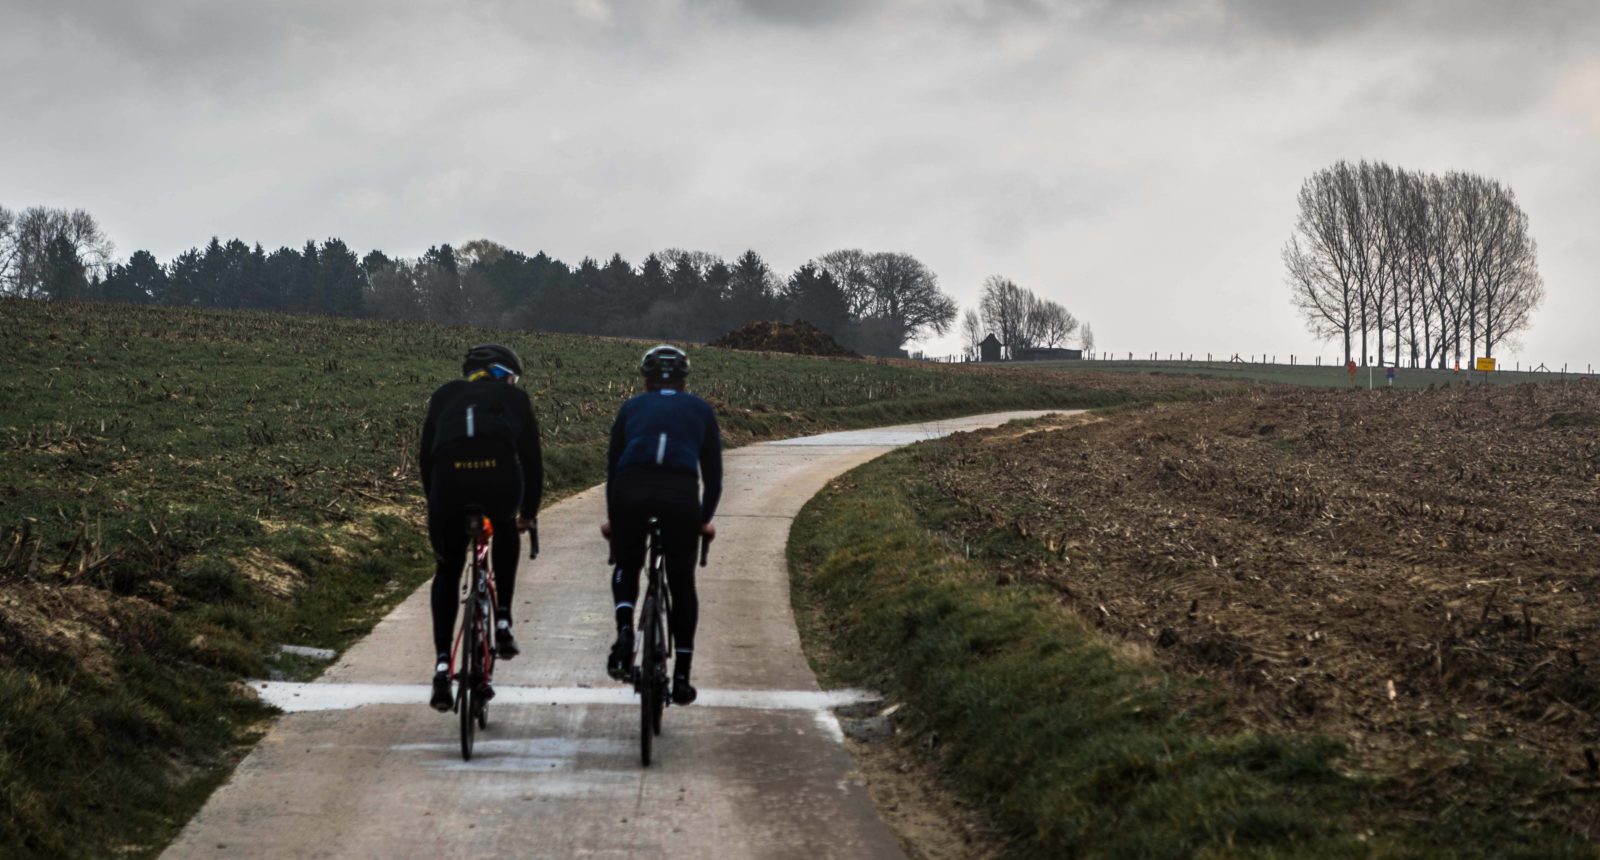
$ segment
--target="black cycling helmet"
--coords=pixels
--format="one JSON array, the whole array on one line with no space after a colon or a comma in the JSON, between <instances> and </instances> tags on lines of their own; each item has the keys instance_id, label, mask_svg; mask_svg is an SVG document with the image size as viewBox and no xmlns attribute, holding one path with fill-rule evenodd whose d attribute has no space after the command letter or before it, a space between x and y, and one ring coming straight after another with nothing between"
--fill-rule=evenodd
<instances>
[{"instance_id":1,"label":"black cycling helmet","mask_svg":"<svg viewBox=\"0 0 1600 860\"><path fill-rule=\"evenodd\" d=\"M675 377L681 379L689 373L689 361L687 356L682 350L672 346L663 344L653 347L644 354L639 366L641 374L648 378L666 380Z\"/></svg>"},{"instance_id":2,"label":"black cycling helmet","mask_svg":"<svg viewBox=\"0 0 1600 860\"><path fill-rule=\"evenodd\" d=\"M520 376L524 370L519 357L508 347L498 344L481 344L472 347L467 351L462 368L463 375L470 376L478 371L489 371L498 378L509 376Z\"/></svg>"}]
</instances>

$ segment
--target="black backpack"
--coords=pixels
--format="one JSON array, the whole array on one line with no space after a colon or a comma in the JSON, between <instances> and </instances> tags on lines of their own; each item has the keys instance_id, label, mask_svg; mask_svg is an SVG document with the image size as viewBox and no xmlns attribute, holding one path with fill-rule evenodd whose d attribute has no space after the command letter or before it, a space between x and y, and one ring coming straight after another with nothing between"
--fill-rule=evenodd
<instances>
[{"instance_id":1,"label":"black backpack","mask_svg":"<svg viewBox=\"0 0 1600 860\"><path fill-rule=\"evenodd\" d=\"M510 413L511 403L499 386L488 382L467 384L441 408L434 429L433 451L515 452L516 425Z\"/></svg>"}]
</instances>

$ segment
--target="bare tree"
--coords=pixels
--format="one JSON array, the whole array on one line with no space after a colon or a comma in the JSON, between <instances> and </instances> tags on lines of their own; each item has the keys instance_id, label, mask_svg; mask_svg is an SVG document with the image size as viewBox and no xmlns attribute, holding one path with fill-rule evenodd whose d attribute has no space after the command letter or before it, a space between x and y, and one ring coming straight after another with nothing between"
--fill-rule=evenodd
<instances>
[{"instance_id":1,"label":"bare tree","mask_svg":"<svg viewBox=\"0 0 1600 860\"><path fill-rule=\"evenodd\" d=\"M1079 326L1079 321L1062 305L1053 301L1040 299L1036 302L1032 311L1038 318L1035 328L1038 333L1038 343L1051 348L1060 347L1075 334Z\"/></svg>"},{"instance_id":2,"label":"bare tree","mask_svg":"<svg viewBox=\"0 0 1600 860\"><path fill-rule=\"evenodd\" d=\"M1023 350L1038 346L1057 347L1069 340L1077 331L1080 322L1061 304L1038 296L1007 278L996 275L986 279L980 291L980 307L984 324L999 338L1011 358L1018 358Z\"/></svg>"},{"instance_id":3,"label":"bare tree","mask_svg":"<svg viewBox=\"0 0 1600 860\"><path fill-rule=\"evenodd\" d=\"M1543 289L1536 262L1537 246L1528 231L1528 219L1510 190L1495 183L1487 206L1480 279L1482 310L1483 356L1492 357L1496 346L1525 327L1532 312L1542 299Z\"/></svg>"},{"instance_id":4,"label":"bare tree","mask_svg":"<svg viewBox=\"0 0 1600 860\"><path fill-rule=\"evenodd\" d=\"M969 308L963 314L961 327L964 344L965 357L969 360L976 360L980 353L980 347L984 334L980 317L977 311Z\"/></svg>"},{"instance_id":5,"label":"bare tree","mask_svg":"<svg viewBox=\"0 0 1600 860\"><path fill-rule=\"evenodd\" d=\"M1095 350L1095 337L1090 325L1086 322L1082 325L1080 339L1081 347L1086 358L1092 358Z\"/></svg>"},{"instance_id":6,"label":"bare tree","mask_svg":"<svg viewBox=\"0 0 1600 860\"><path fill-rule=\"evenodd\" d=\"M1019 351L1031 345L1027 340L1026 330L1028 305L1031 294L1009 279L995 274L984 281L980 294L980 307L984 323L996 335L1011 357L1016 357Z\"/></svg>"},{"instance_id":7,"label":"bare tree","mask_svg":"<svg viewBox=\"0 0 1600 860\"><path fill-rule=\"evenodd\" d=\"M17 251L14 233L15 219L15 213L0 205L0 295L10 291L11 274Z\"/></svg>"},{"instance_id":8,"label":"bare tree","mask_svg":"<svg viewBox=\"0 0 1600 860\"><path fill-rule=\"evenodd\" d=\"M857 249L843 249L818 257L813 264L831 276L844 294L850 317L861 331L874 331L873 340L896 350L907 341L929 333L943 333L949 330L958 313L957 303L939 289L937 276L919 260L910 254L894 252L867 253Z\"/></svg>"},{"instance_id":9,"label":"bare tree","mask_svg":"<svg viewBox=\"0 0 1600 860\"><path fill-rule=\"evenodd\" d=\"M814 262L817 267L830 275L844 293L850 317L857 320L870 316L874 299L871 276L868 267L868 255L860 249L841 249L818 257Z\"/></svg>"},{"instance_id":10,"label":"bare tree","mask_svg":"<svg viewBox=\"0 0 1600 860\"><path fill-rule=\"evenodd\" d=\"M956 316L957 307L954 301L939 289L937 276L919 260L909 254L894 252L879 252L871 255L867 262L873 292L872 315L891 321L901 329L902 342L928 333L945 334Z\"/></svg>"},{"instance_id":11,"label":"bare tree","mask_svg":"<svg viewBox=\"0 0 1600 860\"><path fill-rule=\"evenodd\" d=\"M1283 253L1292 300L1315 335L1343 339L1347 361L1359 337L1361 362L1368 361L1368 336L1375 336L1378 362L1400 364L1408 350L1411 364L1445 367L1452 356L1458 363L1492 351L1525 327L1544 294L1536 263L1536 245L1528 231L1527 218L1510 190L1494 180L1457 171L1438 177L1409 172L1381 163L1339 163L1312 176L1300 189L1297 225Z\"/></svg>"},{"instance_id":12,"label":"bare tree","mask_svg":"<svg viewBox=\"0 0 1600 860\"><path fill-rule=\"evenodd\" d=\"M1299 213L1294 234L1283 252L1293 302L1304 318L1311 333L1322 338L1342 337L1345 360L1350 361L1360 299L1356 260L1357 252L1346 220L1347 215L1340 175L1335 167L1318 172L1304 183L1299 194Z\"/></svg>"},{"instance_id":13,"label":"bare tree","mask_svg":"<svg viewBox=\"0 0 1600 860\"><path fill-rule=\"evenodd\" d=\"M0 288L13 295L32 297L40 295L49 272L48 260L52 243L63 239L88 272L103 277L109 273L114 246L87 211L32 207L14 217L9 233L0 250L0 269L6 277Z\"/></svg>"}]
</instances>

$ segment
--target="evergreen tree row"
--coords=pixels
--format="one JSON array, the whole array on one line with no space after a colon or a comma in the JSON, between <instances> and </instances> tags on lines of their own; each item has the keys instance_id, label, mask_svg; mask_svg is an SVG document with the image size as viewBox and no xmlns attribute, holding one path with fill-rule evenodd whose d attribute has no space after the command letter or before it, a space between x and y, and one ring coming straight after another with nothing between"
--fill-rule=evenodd
<instances>
[{"instance_id":1,"label":"evergreen tree row","mask_svg":"<svg viewBox=\"0 0 1600 860\"><path fill-rule=\"evenodd\" d=\"M636 267L616 253L604 263L588 257L573 266L540 252L531 256L485 240L433 247L416 259L394 259L377 250L360 257L339 239L267 252L261 245L214 238L203 248L189 249L164 265L147 251L136 251L123 263L109 263L109 242L99 258L86 258L83 245L64 232L40 237L37 250L10 254L28 259L28 267L6 266L6 249L19 247L17 236L0 221L0 287L12 295L191 307L252 309L705 342L752 320L805 319L857 351L877 355L897 355L908 340L948 330L956 314L956 304L938 288L936 276L911 255L843 250L824 255L781 277L752 249L731 262L709 253L672 249L650 254Z\"/></svg>"}]
</instances>

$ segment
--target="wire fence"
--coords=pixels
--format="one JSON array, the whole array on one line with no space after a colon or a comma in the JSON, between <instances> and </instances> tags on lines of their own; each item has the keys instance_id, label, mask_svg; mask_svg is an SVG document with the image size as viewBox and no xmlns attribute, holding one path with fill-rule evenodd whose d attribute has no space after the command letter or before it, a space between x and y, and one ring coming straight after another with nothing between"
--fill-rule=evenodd
<instances>
[{"instance_id":1,"label":"wire fence","mask_svg":"<svg viewBox=\"0 0 1600 860\"><path fill-rule=\"evenodd\" d=\"M1072 363L1093 364L1164 364L1194 367L1229 365L1268 367L1348 369L1346 362L1339 356L1257 353L1209 353L1179 352L1119 353L1108 351L1092 351L1077 359L1004 359L990 364ZM1579 366L1571 364L1527 363L1518 358L1509 364L1500 364L1495 372L1548 375L1552 378L1594 378L1597 373L1592 362ZM1396 364L1374 359L1366 363L1356 360L1358 371L1407 371L1437 374L1457 374L1478 373L1473 367L1455 362L1446 367L1424 366L1404 362ZM977 356L966 354L931 356L914 352L913 359L942 363L982 363Z\"/></svg>"}]
</instances>

